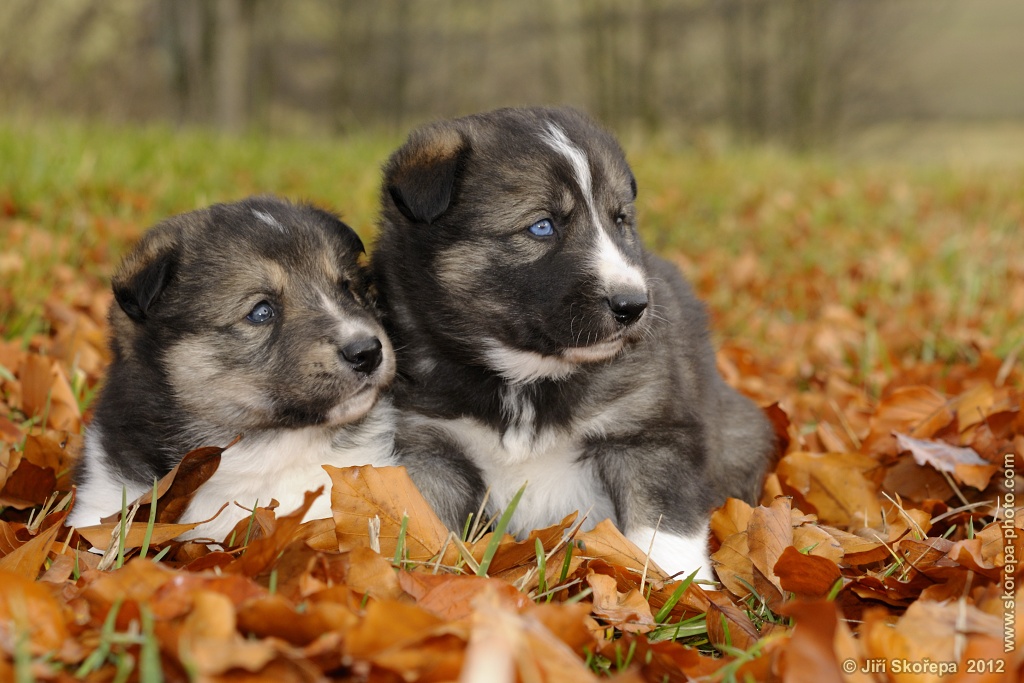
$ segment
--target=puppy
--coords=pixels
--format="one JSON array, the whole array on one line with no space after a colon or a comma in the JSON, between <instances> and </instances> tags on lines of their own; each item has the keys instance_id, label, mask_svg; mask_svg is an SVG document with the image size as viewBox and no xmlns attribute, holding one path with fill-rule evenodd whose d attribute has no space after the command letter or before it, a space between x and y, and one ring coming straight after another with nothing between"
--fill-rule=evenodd
<instances>
[{"instance_id":1,"label":"puppy","mask_svg":"<svg viewBox=\"0 0 1024 683\"><path fill-rule=\"evenodd\" d=\"M213 517L224 503L234 503L213 520L184 536L221 541L252 506L277 500L285 512L300 506L305 492L331 483L321 465L392 464L394 418L390 401L377 399L395 373L395 354L372 309L364 270L357 261L364 248L355 232L333 215L317 208L261 196L176 216L150 230L124 260L112 281L116 304L110 311L112 362L86 435L83 456L76 471L77 499L67 524L86 527L121 509L123 488L130 501L152 488L154 479L167 473L192 448L211 445L227 446L241 433L241 440L223 452L219 469L197 492L180 521L195 522ZM324 494L314 503L307 518L331 517L329 496Z\"/></svg>"},{"instance_id":2,"label":"puppy","mask_svg":"<svg viewBox=\"0 0 1024 683\"><path fill-rule=\"evenodd\" d=\"M395 451L418 485L450 528L459 529L490 488L489 513L504 507L524 482L529 482L510 525L517 535L554 523L573 510L588 511L590 525L608 517L643 550L653 544L652 559L670 573L708 570L706 536L710 509L730 496L754 500L773 447L772 429L760 409L724 383L716 369L705 311L675 267L645 251L636 230L636 182L616 139L574 109L506 109L433 124L417 129L385 165L381 232L370 262L386 310L385 325L399 353L395 401L400 412Z\"/></svg>"}]
</instances>

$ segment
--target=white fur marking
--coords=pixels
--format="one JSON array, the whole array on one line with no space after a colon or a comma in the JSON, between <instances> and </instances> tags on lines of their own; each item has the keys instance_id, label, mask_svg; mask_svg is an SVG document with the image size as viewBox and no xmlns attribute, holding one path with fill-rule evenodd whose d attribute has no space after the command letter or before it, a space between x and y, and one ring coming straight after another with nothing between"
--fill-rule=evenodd
<instances>
[{"instance_id":1,"label":"white fur marking","mask_svg":"<svg viewBox=\"0 0 1024 683\"><path fill-rule=\"evenodd\" d=\"M699 570L696 578L702 580L714 580L707 549L707 527L704 526L701 533L690 536L682 536L659 529L656 534L652 527L638 527L626 533L627 538L645 552L649 549L653 537L653 547L650 554L651 561L670 575L679 575L678 578L684 578L695 570Z\"/></svg>"},{"instance_id":2,"label":"white fur marking","mask_svg":"<svg viewBox=\"0 0 1024 683\"><path fill-rule=\"evenodd\" d=\"M100 524L102 518L121 512L122 492L126 491L126 500L129 505L142 494L151 489L151 485L141 485L131 482L123 482L114 470L109 467L106 454L101 445L101 431L95 427L90 427L86 434L84 447L81 457L88 462L87 476L86 481L77 487L75 505L66 522L66 526L86 527Z\"/></svg>"},{"instance_id":3,"label":"white fur marking","mask_svg":"<svg viewBox=\"0 0 1024 683\"><path fill-rule=\"evenodd\" d=\"M597 236L596 251L593 258L594 266L602 284L610 292L623 285L646 290L646 282L642 272L636 267L628 262L603 227L594 203L591 174L586 154L571 142L562 129L549 121L547 128L547 132L543 137L546 143L568 160L572 168L577 182L583 194L592 225Z\"/></svg>"},{"instance_id":4,"label":"white fur marking","mask_svg":"<svg viewBox=\"0 0 1024 683\"><path fill-rule=\"evenodd\" d=\"M480 342L486 364L510 383L528 383L543 379L561 379L570 375L576 368L575 364L554 356L547 356L534 352L514 349L494 339L483 338Z\"/></svg>"},{"instance_id":5,"label":"white fur marking","mask_svg":"<svg viewBox=\"0 0 1024 683\"><path fill-rule=\"evenodd\" d=\"M425 418L424 423L442 427L459 440L465 452L481 470L490 487L488 514L492 515L506 507L523 483L528 483L510 523L508 533L524 538L530 531L548 526L574 511L589 513L584 529L590 529L604 519L614 519L614 507L598 478L591 461L579 461L580 450L566 431L546 430L536 436L529 451L517 454L509 451L499 432L470 418L454 420L433 420Z\"/></svg>"},{"instance_id":6,"label":"white fur marking","mask_svg":"<svg viewBox=\"0 0 1024 683\"><path fill-rule=\"evenodd\" d=\"M281 231L281 232L285 232L285 227L270 214L266 212L253 209L251 209L254 216L261 221L269 226Z\"/></svg>"},{"instance_id":7,"label":"white fur marking","mask_svg":"<svg viewBox=\"0 0 1024 683\"><path fill-rule=\"evenodd\" d=\"M591 211L591 216L596 216L592 201L592 180L588 160L585 153L571 142L562 129L553 122L548 122L547 133L544 138L548 145L561 154L569 161L581 190Z\"/></svg>"},{"instance_id":8,"label":"white fur marking","mask_svg":"<svg viewBox=\"0 0 1024 683\"><path fill-rule=\"evenodd\" d=\"M224 540L234 526L251 514L238 505L248 508L257 503L265 507L275 498L279 503L278 515L289 514L302 504L305 492L324 486L324 492L315 501L303 519L307 520L331 517L330 495L331 481L322 464L344 467L369 464L379 466L396 464L392 450L393 409L388 402L379 402L367 419L376 421L375 428L363 433L359 444L341 449L335 447L334 440L339 431L335 429L316 427L281 431L271 439L257 439L248 442L244 439L224 452L217 472L199 488L180 521L195 522L211 518L226 501L232 503L214 520L182 535L181 539L211 538L216 541Z\"/></svg>"},{"instance_id":9,"label":"white fur marking","mask_svg":"<svg viewBox=\"0 0 1024 683\"><path fill-rule=\"evenodd\" d=\"M597 234L596 252L594 256L595 267L601 282L609 292L613 292L617 287L626 286L646 291L646 281L640 270L627 261L621 251L605 231L598 225L596 230Z\"/></svg>"}]
</instances>

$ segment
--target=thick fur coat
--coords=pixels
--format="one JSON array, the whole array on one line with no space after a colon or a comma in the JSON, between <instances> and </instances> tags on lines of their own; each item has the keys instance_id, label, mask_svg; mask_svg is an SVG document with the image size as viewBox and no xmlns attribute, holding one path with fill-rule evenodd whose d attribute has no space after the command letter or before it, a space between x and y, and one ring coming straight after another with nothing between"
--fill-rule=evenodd
<instances>
[{"instance_id":1,"label":"thick fur coat","mask_svg":"<svg viewBox=\"0 0 1024 683\"><path fill-rule=\"evenodd\" d=\"M727 385L716 370L705 310L676 268L645 250L637 233L636 181L615 138L575 109L506 109L428 125L416 130L385 165L381 230L372 255L372 270L382 293L386 327L398 351L400 374L393 396L400 413L396 447L400 460L449 527L459 530L490 488L489 512L502 508L525 481L529 483L511 523L515 534L554 523L575 509L587 513L590 525L609 517L644 551L653 543L652 558L669 572L707 570L706 534L709 511L729 496L754 499L773 449L773 432L759 408Z\"/></svg>"},{"instance_id":2,"label":"thick fur coat","mask_svg":"<svg viewBox=\"0 0 1024 683\"><path fill-rule=\"evenodd\" d=\"M392 464L393 412L389 399L377 399L394 374L395 356L370 303L364 268L358 261L364 248L355 232L329 212L262 196L172 217L149 231L126 257L112 281L116 304L110 311L112 362L86 435L84 452L76 473L77 499L68 524L90 526L121 509L122 488L130 501L146 491L190 450L202 446L228 446L241 434L240 441L223 452L218 472L196 492L181 521L196 522L211 518L226 503L232 503L214 521L196 528L186 537L222 540L254 504L267 505L275 498L285 513L299 506L305 491L326 487L307 517L330 517L330 480L321 465Z\"/></svg>"}]
</instances>

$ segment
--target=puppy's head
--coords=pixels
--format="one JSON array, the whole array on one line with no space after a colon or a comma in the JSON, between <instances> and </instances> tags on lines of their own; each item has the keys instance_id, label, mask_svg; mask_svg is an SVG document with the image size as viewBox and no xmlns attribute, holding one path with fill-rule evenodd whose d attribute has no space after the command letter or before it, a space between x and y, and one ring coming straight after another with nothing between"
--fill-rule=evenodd
<instances>
[{"instance_id":1,"label":"puppy's head","mask_svg":"<svg viewBox=\"0 0 1024 683\"><path fill-rule=\"evenodd\" d=\"M642 248L635 226L636 183L619 145L612 136L575 109L507 109L429 125L415 131L386 164L381 237L374 251L374 269L381 275L396 328L426 331L443 351L469 363L483 365L515 382L568 376L580 365L614 358L625 346L642 337L649 324L651 302Z\"/></svg>"},{"instance_id":2,"label":"puppy's head","mask_svg":"<svg viewBox=\"0 0 1024 683\"><path fill-rule=\"evenodd\" d=\"M363 417L394 373L394 352L373 314L365 273L358 260L364 248L356 234L333 215L311 206L294 205L272 198L253 198L237 203L219 205L171 218L149 231L122 264L112 281L117 306L110 311L116 352L122 356L157 367L165 386L153 388L171 392L191 419L243 430L344 423Z\"/></svg>"}]
</instances>

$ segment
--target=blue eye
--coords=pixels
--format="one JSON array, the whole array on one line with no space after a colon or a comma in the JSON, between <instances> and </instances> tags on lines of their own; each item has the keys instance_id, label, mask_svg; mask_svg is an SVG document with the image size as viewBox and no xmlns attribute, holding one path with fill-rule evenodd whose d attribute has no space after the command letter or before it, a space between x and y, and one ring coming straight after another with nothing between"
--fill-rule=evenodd
<instances>
[{"instance_id":1,"label":"blue eye","mask_svg":"<svg viewBox=\"0 0 1024 683\"><path fill-rule=\"evenodd\" d=\"M528 229L530 234L536 237L551 237L554 233L554 229L551 220L547 219L543 219L531 225Z\"/></svg>"},{"instance_id":2,"label":"blue eye","mask_svg":"<svg viewBox=\"0 0 1024 683\"><path fill-rule=\"evenodd\" d=\"M275 314L273 307L267 301L260 301L246 317L246 320L256 324L261 324L266 322L273 318Z\"/></svg>"}]
</instances>

